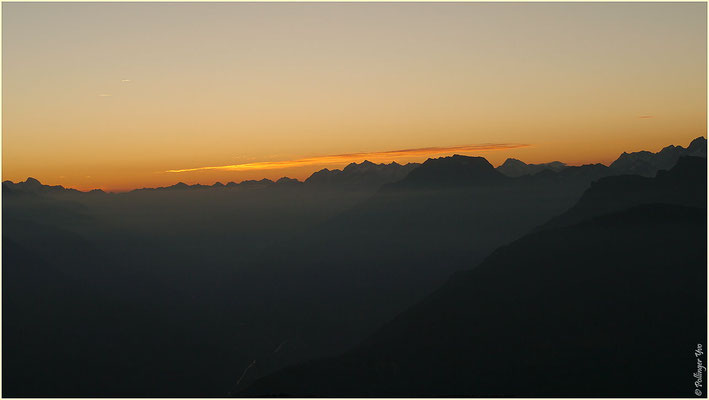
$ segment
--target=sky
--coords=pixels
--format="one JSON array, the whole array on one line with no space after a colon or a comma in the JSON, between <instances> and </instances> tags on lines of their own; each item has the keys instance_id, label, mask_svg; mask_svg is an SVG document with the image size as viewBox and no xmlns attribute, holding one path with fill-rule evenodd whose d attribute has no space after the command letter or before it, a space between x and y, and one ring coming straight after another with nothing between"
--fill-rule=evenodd
<instances>
[{"instance_id":1,"label":"sky","mask_svg":"<svg viewBox=\"0 0 709 400\"><path fill-rule=\"evenodd\" d=\"M510 156L532 164L557 160L573 165L601 162L608 165L624 151L657 150L670 144L687 146L694 137L706 136L707 84L707 3L11 3L2 3L2 180L21 181L31 176L46 184L115 191L170 185L178 182L207 184L286 176L301 179L322 168L340 168L353 161L408 162L455 154L482 156L497 166Z\"/></svg>"}]
</instances>

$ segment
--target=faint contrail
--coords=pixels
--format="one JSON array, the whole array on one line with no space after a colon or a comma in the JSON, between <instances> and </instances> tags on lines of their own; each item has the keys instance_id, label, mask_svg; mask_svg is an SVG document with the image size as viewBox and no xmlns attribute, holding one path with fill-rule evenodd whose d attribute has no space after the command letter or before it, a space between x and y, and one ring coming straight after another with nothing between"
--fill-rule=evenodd
<instances>
[{"instance_id":1,"label":"faint contrail","mask_svg":"<svg viewBox=\"0 0 709 400\"><path fill-rule=\"evenodd\" d=\"M217 170L238 171L268 169L277 169L301 166L345 162L350 162L367 159L379 160L381 159L390 160L396 158L411 156L432 155L455 152L489 151L509 149L531 146L527 144L500 143L502 144L489 144L467 145L447 147L432 147L374 152L369 152L318 156L291 160L267 162L261 162L216 166L211 166L183 169L177 169L165 171L171 173L176 173L209 170Z\"/></svg>"}]
</instances>

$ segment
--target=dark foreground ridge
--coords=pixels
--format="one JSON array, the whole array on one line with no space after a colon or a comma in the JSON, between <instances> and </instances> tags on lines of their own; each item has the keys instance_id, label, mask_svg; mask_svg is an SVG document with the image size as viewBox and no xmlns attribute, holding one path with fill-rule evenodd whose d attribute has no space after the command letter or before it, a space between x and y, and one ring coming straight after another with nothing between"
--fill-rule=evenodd
<instances>
[{"instance_id":1,"label":"dark foreground ridge","mask_svg":"<svg viewBox=\"0 0 709 400\"><path fill-rule=\"evenodd\" d=\"M420 165L362 163L314 174L308 183L289 179L250 181L239 184L187 185L117 194L84 192L28 181L3 183L3 333L3 397L221 397L233 395L428 396L463 395L610 395L693 394L679 390L692 385L693 349L705 333L697 300L706 295L698 272L705 261L706 160L683 156L656 177L629 176L600 164L542 170L518 176L506 176L482 158L457 155L429 160Z\"/></svg>"},{"instance_id":2,"label":"dark foreground ridge","mask_svg":"<svg viewBox=\"0 0 709 400\"><path fill-rule=\"evenodd\" d=\"M475 269L455 274L446 284L418 304L403 313L352 350L338 357L318 360L292 367L259 380L238 395L245 396L342 397L578 397L689 397L695 394L690 372L697 367L692 350L706 341L706 160L688 157L667 173L645 183L657 193L644 204L633 201L617 201L615 211L604 202L598 204L602 214L567 226L535 232L497 250ZM682 201L699 207L654 203L673 196L668 192L683 185L703 186L703 191L681 193L690 197ZM621 199L635 194L612 182L603 185L614 187L613 195ZM623 181L627 177L611 177L605 179Z\"/></svg>"}]
</instances>

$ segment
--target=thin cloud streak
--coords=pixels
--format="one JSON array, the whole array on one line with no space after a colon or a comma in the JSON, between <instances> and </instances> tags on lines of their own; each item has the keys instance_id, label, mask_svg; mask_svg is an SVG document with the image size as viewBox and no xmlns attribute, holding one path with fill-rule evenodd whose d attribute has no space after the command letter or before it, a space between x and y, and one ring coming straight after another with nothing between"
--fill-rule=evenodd
<instances>
[{"instance_id":1,"label":"thin cloud streak","mask_svg":"<svg viewBox=\"0 0 709 400\"><path fill-rule=\"evenodd\" d=\"M488 144L453 146L451 147L432 147L374 152L355 153L334 155L317 156L292 160L248 163L218 166L211 166L183 169L167 170L166 173L178 173L210 170L237 171L279 169L312 165L362 161L366 159L382 161L383 160L392 160L398 158L416 156L428 156L456 152L489 151L512 149L525 147L529 147L529 144L521 144L504 143L500 144Z\"/></svg>"}]
</instances>

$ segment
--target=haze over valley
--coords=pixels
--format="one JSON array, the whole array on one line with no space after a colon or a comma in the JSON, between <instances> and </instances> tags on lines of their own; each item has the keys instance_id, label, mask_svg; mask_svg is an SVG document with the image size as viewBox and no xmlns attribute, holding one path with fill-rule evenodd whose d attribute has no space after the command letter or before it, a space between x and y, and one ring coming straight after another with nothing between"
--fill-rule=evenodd
<instances>
[{"instance_id":1,"label":"haze over valley","mask_svg":"<svg viewBox=\"0 0 709 400\"><path fill-rule=\"evenodd\" d=\"M2 2L2 396L19 398L428 397L539 398L706 397L707 288L707 3L697 2Z\"/></svg>"},{"instance_id":2,"label":"haze over valley","mask_svg":"<svg viewBox=\"0 0 709 400\"><path fill-rule=\"evenodd\" d=\"M451 383L420 390L391 386L340 386L329 378L308 384L307 392L280 379L272 388L259 379L286 367L347 352L435 291L459 271L474 271L491 253L534 231L545 232L644 204L669 204L706 210L706 139L701 137L684 146L670 146L657 153L624 153L610 166L599 164L570 167L560 163L530 165L512 159L495 168L482 157L454 156L429 159L420 164L351 164L342 170L321 170L302 182L291 179L251 181L208 186L183 184L116 194L48 186L30 178L22 182L3 182L3 273L5 321L4 362L15 367L6 371L4 389L7 396L174 396L226 396L240 393L318 395L399 393L412 396L418 393L464 395ZM640 183L677 179L690 185L686 190L672 183L644 192L629 187L632 177ZM594 193L620 179L629 180L601 197ZM514 273L497 282L516 280ZM490 394L469 389L471 395Z\"/></svg>"}]
</instances>

